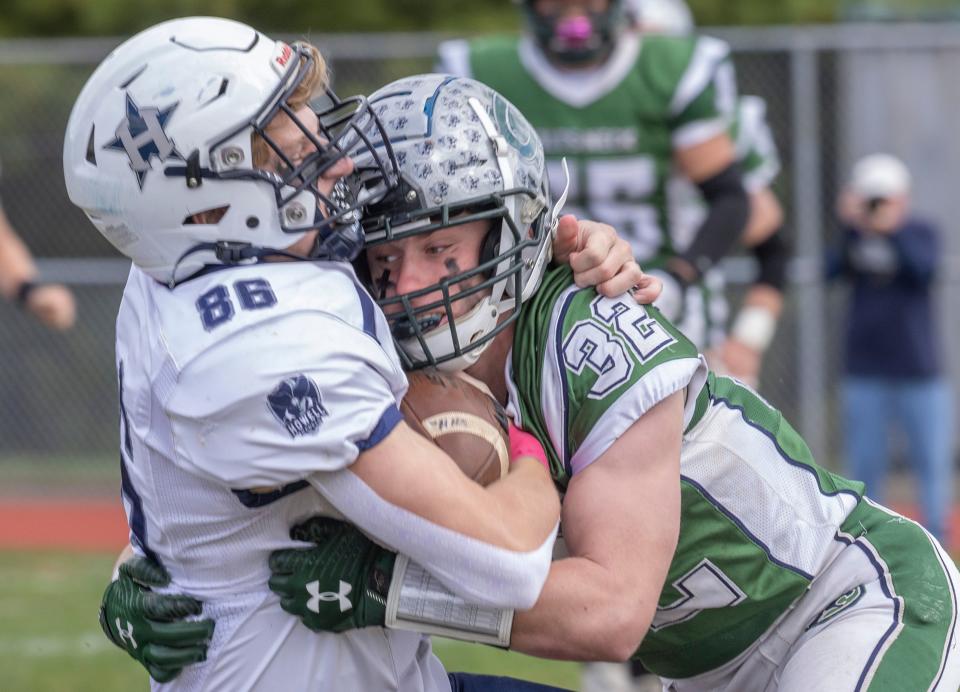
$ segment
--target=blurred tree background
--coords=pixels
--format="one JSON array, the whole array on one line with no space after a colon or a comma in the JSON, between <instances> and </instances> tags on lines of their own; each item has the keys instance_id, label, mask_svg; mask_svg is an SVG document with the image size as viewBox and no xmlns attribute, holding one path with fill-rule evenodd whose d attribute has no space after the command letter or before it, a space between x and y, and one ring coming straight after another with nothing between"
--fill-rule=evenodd
<instances>
[{"instance_id":1,"label":"blurred tree background","mask_svg":"<svg viewBox=\"0 0 960 692\"><path fill-rule=\"evenodd\" d=\"M3 0L4 9L0 14L0 37L124 35L171 17L201 14L227 16L248 22L266 31L289 31L294 28L306 35L313 33L375 31L446 30L474 33L498 29L515 29L520 21L512 0L472 0L465 2L446 0L350 0L343 2L324 0L178 0L135 2L128 0ZM690 0L699 23L706 25L808 23L834 21L839 11L839 0Z\"/></svg>"},{"instance_id":2,"label":"blurred tree background","mask_svg":"<svg viewBox=\"0 0 960 692\"><path fill-rule=\"evenodd\" d=\"M136 2L129 0L3 0L3 10L0 14L0 37L67 36L116 36L128 34L164 19L188 15L208 15L227 16L248 22L266 31L310 33L434 30L468 33L516 29L520 22L513 0L472 0L465 2L446 0L276 0L176 0ZM958 0L721 0L688 0L698 23L704 26L827 23L845 19L925 19L956 18L960 12Z\"/></svg>"},{"instance_id":3,"label":"blurred tree background","mask_svg":"<svg viewBox=\"0 0 960 692\"><path fill-rule=\"evenodd\" d=\"M116 36L128 34L164 19L188 15L208 15L227 16L250 23L265 31L311 33L385 31L442 30L466 33L516 29L520 22L513 0L472 0L465 2L446 0L251 0L176 0L136 2L129 0L3 0L3 10L0 14L0 37L67 36ZM958 15L958 0L688 0L699 24L708 26L737 25L827 23L844 19L935 19Z\"/></svg>"}]
</instances>

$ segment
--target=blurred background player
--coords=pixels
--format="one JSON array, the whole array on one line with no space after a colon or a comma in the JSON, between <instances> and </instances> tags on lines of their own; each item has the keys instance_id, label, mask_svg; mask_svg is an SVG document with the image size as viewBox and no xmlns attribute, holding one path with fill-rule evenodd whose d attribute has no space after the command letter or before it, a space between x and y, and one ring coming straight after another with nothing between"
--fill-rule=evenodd
<instances>
[{"instance_id":1,"label":"blurred background player","mask_svg":"<svg viewBox=\"0 0 960 692\"><path fill-rule=\"evenodd\" d=\"M740 95L730 131L750 201L749 219L739 243L750 250L758 265L758 275L749 287L738 315L727 333L729 311L726 299L724 273L717 267L707 270L701 282L688 288L685 297L685 314L678 324L687 336L706 351L712 370L732 375L756 388L763 355L771 342L782 307L789 249L782 234L783 210L771 186L781 167L774 138L766 118L766 103L758 96ZM693 16L683 0L625 0L628 15L634 29L643 33L655 33L679 36L690 35L694 32ZM676 248L687 248L703 221L705 209L701 194L683 176L675 175L671 179L668 189L672 238Z\"/></svg>"},{"instance_id":2,"label":"blurred background player","mask_svg":"<svg viewBox=\"0 0 960 692\"><path fill-rule=\"evenodd\" d=\"M839 199L838 212L843 226L839 244L828 257L828 277L847 280L852 290L846 321L845 374L842 383L845 451L848 474L865 482L869 494L881 501L885 497L891 457L891 432L903 432L906 444L904 458L916 475L922 514L930 531L944 541L952 490L953 398L941 364L938 330L932 288L943 255L939 229L911 213L911 174L903 162L889 154L873 154L857 161Z\"/></svg>"},{"instance_id":3,"label":"blurred background player","mask_svg":"<svg viewBox=\"0 0 960 692\"><path fill-rule=\"evenodd\" d=\"M499 36L446 42L439 47L439 71L475 78L494 87L522 111L538 131L549 159L554 197L563 181L559 160L566 156L570 169L569 211L610 223L629 239L644 270L660 271L665 287L657 304L670 320L683 322L686 287L697 284L744 232L750 207L730 130L736 107L736 82L727 44L714 38L696 36L643 35L629 29L622 0L522 0L525 31L520 38ZM699 188L706 211L684 247L674 241L674 212L669 202L670 179L678 174ZM703 324L684 328L704 332Z\"/></svg>"},{"instance_id":4,"label":"blurred background player","mask_svg":"<svg viewBox=\"0 0 960 692\"><path fill-rule=\"evenodd\" d=\"M38 272L30 252L18 235L0 204L0 295L29 312L44 325L57 330L66 330L73 326L76 316L75 300L71 291L63 285L37 282Z\"/></svg>"}]
</instances>

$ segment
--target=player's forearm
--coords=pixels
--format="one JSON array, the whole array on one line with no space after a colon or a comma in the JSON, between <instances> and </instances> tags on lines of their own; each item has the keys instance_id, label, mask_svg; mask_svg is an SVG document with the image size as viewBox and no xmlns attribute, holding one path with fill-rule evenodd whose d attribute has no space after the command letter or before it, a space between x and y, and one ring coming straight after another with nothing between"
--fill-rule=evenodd
<instances>
[{"instance_id":1,"label":"player's forearm","mask_svg":"<svg viewBox=\"0 0 960 692\"><path fill-rule=\"evenodd\" d=\"M549 476L537 462L529 459L523 459L513 463L509 474L488 487L486 494L493 497L498 506L498 512L504 519L501 529L504 533L504 539L511 535L521 542L513 550L528 550L540 544L556 527L560 514L560 504L558 495Z\"/></svg>"},{"instance_id":2,"label":"player's forearm","mask_svg":"<svg viewBox=\"0 0 960 692\"><path fill-rule=\"evenodd\" d=\"M517 463L505 478L485 488L466 477L455 463L436 445L401 424L382 442L359 456L350 469L385 502L418 515L428 522L498 548L519 552L536 550L549 535L559 519L559 500L546 471L532 460Z\"/></svg>"},{"instance_id":3,"label":"player's forearm","mask_svg":"<svg viewBox=\"0 0 960 692\"><path fill-rule=\"evenodd\" d=\"M749 194L749 214L746 227L741 238L741 243L748 248L760 244L780 229L784 221L784 213L779 201L769 188L763 188Z\"/></svg>"},{"instance_id":4,"label":"player's forearm","mask_svg":"<svg viewBox=\"0 0 960 692\"><path fill-rule=\"evenodd\" d=\"M626 661L639 645L649 626L655 610L660 584L652 585L638 594L635 584L622 583L626 577L587 559L573 557L554 562L546 584L535 606L531 610L515 613L510 649L539 657L570 660L595 661ZM643 579L642 575L632 575L636 579Z\"/></svg>"},{"instance_id":5,"label":"player's forearm","mask_svg":"<svg viewBox=\"0 0 960 692\"><path fill-rule=\"evenodd\" d=\"M548 572L556 525L551 528L540 543L529 550L520 551L507 549L453 530L386 500L349 470L338 473L316 474L310 478L311 482L346 518L383 545L408 557L428 570L449 589L465 600L501 608L529 608L534 604L542 588ZM446 502L448 509L455 513L458 507L455 501L440 493L437 500Z\"/></svg>"},{"instance_id":6,"label":"player's forearm","mask_svg":"<svg viewBox=\"0 0 960 692\"><path fill-rule=\"evenodd\" d=\"M750 287L743 301L743 307L754 307L761 308L768 311L775 320L779 318L783 307L783 294L775 288L764 284L757 284Z\"/></svg>"},{"instance_id":7,"label":"player's forearm","mask_svg":"<svg viewBox=\"0 0 960 692\"><path fill-rule=\"evenodd\" d=\"M0 295L9 300L14 299L20 286L23 282L33 280L37 273L36 267L28 250L22 241L15 233L6 218L1 208L0 210Z\"/></svg>"}]
</instances>

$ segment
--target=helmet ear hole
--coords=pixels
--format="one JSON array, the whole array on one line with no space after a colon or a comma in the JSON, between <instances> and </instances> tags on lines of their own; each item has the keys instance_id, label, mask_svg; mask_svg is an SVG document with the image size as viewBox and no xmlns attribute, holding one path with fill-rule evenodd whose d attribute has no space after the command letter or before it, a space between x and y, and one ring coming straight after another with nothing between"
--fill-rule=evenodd
<instances>
[{"instance_id":1,"label":"helmet ear hole","mask_svg":"<svg viewBox=\"0 0 960 692\"><path fill-rule=\"evenodd\" d=\"M480 249L479 264L482 265L495 259L500 253L501 235L502 237L501 226L502 222L493 222L490 227L485 236ZM484 278L490 278L493 274L496 267L492 267L484 272Z\"/></svg>"},{"instance_id":2,"label":"helmet ear hole","mask_svg":"<svg viewBox=\"0 0 960 692\"><path fill-rule=\"evenodd\" d=\"M219 224L229 209L229 205L222 206L205 210L191 214L184 218L182 225L214 225Z\"/></svg>"}]
</instances>

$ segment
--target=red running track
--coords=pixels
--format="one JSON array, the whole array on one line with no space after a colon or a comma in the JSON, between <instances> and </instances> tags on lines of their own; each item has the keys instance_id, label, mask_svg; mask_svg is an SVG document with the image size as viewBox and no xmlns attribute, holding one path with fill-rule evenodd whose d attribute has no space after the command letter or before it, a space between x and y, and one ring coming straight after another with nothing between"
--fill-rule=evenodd
<instances>
[{"instance_id":1,"label":"red running track","mask_svg":"<svg viewBox=\"0 0 960 692\"><path fill-rule=\"evenodd\" d=\"M110 500L2 499L0 503L0 550L21 549L51 549L73 551L120 551L128 539L126 520L121 504L116 500ZM960 550L960 507L954 507L950 525L951 547L954 551ZM914 506L894 504L894 508L908 517L918 517Z\"/></svg>"}]
</instances>

